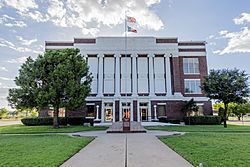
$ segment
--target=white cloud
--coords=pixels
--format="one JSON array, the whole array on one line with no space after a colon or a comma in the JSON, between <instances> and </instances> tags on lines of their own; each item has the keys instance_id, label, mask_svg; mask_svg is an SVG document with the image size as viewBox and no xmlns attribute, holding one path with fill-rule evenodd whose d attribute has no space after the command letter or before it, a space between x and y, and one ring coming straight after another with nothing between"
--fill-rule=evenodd
<instances>
[{"instance_id":1,"label":"white cloud","mask_svg":"<svg viewBox=\"0 0 250 167\"><path fill-rule=\"evenodd\" d=\"M20 36L16 36L16 37L20 42L21 40L22 45L28 46L32 44L33 43L37 42L37 39L30 39L32 40L22 39L24 38Z\"/></svg>"},{"instance_id":2,"label":"white cloud","mask_svg":"<svg viewBox=\"0 0 250 167\"><path fill-rule=\"evenodd\" d=\"M3 18L5 18L10 20L14 20L16 19L12 17L5 14L4 13Z\"/></svg>"},{"instance_id":3,"label":"white cloud","mask_svg":"<svg viewBox=\"0 0 250 167\"><path fill-rule=\"evenodd\" d=\"M216 36L213 35L210 35L209 34L208 39L212 39Z\"/></svg>"},{"instance_id":4,"label":"white cloud","mask_svg":"<svg viewBox=\"0 0 250 167\"><path fill-rule=\"evenodd\" d=\"M224 35L228 33L228 31L226 30L222 30L218 33L221 35Z\"/></svg>"},{"instance_id":5,"label":"white cloud","mask_svg":"<svg viewBox=\"0 0 250 167\"><path fill-rule=\"evenodd\" d=\"M160 3L162 1L160 0L145 0L145 1L147 5L148 6L149 6Z\"/></svg>"},{"instance_id":6,"label":"white cloud","mask_svg":"<svg viewBox=\"0 0 250 167\"><path fill-rule=\"evenodd\" d=\"M223 35L224 38L228 39L228 43L227 45L222 51L218 52L220 55L228 53L250 53L250 29L247 28L249 27L245 27L240 30L242 31L236 32L228 32L224 34Z\"/></svg>"},{"instance_id":7,"label":"white cloud","mask_svg":"<svg viewBox=\"0 0 250 167\"><path fill-rule=\"evenodd\" d=\"M14 79L13 78L1 77L0 76L0 80L9 81L13 81Z\"/></svg>"},{"instance_id":8,"label":"white cloud","mask_svg":"<svg viewBox=\"0 0 250 167\"><path fill-rule=\"evenodd\" d=\"M4 25L8 27L27 27L26 23L25 23L22 21L14 21L14 23L5 23Z\"/></svg>"},{"instance_id":9,"label":"white cloud","mask_svg":"<svg viewBox=\"0 0 250 167\"><path fill-rule=\"evenodd\" d=\"M250 22L250 13L240 13L242 14L238 17L234 19L233 18L234 23L238 25Z\"/></svg>"},{"instance_id":10,"label":"white cloud","mask_svg":"<svg viewBox=\"0 0 250 167\"><path fill-rule=\"evenodd\" d=\"M38 8L38 6L34 0L3 0L3 4L6 6L8 6L14 8L19 11L24 12L31 10L29 9L34 9Z\"/></svg>"},{"instance_id":11,"label":"white cloud","mask_svg":"<svg viewBox=\"0 0 250 167\"><path fill-rule=\"evenodd\" d=\"M24 56L23 57L15 58L17 59L13 59L6 61L9 63L17 64L21 64L25 62L28 57Z\"/></svg>"},{"instance_id":12,"label":"white cloud","mask_svg":"<svg viewBox=\"0 0 250 167\"><path fill-rule=\"evenodd\" d=\"M7 71L6 67L0 67L0 71L6 71L7 73L8 69Z\"/></svg>"},{"instance_id":13,"label":"white cloud","mask_svg":"<svg viewBox=\"0 0 250 167\"><path fill-rule=\"evenodd\" d=\"M0 45L7 47L10 47L8 48L13 47L16 46L11 42L2 38L0 38Z\"/></svg>"},{"instance_id":14,"label":"white cloud","mask_svg":"<svg viewBox=\"0 0 250 167\"><path fill-rule=\"evenodd\" d=\"M49 20L49 16L47 14L43 15L42 13L38 11L34 11L22 12L18 11L17 13L22 16L31 18L32 19L38 22L47 22Z\"/></svg>"},{"instance_id":15,"label":"white cloud","mask_svg":"<svg viewBox=\"0 0 250 167\"><path fill-rule=\"evenodd\" d=\"M160 0L128 0L124 1L110 0L91 0L87 1L71 0L64 1L58 0L52 0L47 2L48 6L46 13L42 13L38 11L30 11L29 8L24 8L21 10L17 9L19 14L25 17L30 18L38 22L43 22L50 21L57 26L64 27L76 27L82 30L83 34L89 34L95 36L99 32L102 27L100 26L107 26L111 28L124 23L124 18L125 10L129 11L129 15L136 17L138 27L157 31L163 28L163 23L159 17L150 9L151 6L160 3ZM31 8L37 8L37 5L31 5L30 9ZM18 0L10 0L15 2Z\"/></svg>"},{"instance_id":16,"label":"white cloud","mask_svg":"<svg viewBox=\"0 0 250 167\"><path fill-rule=\"evenodd\" d=\"M43 48L39 47L41 46L35 45L30 46L33 43L37 41L37 39L27 40L26 40L21 37L18 39L22 41L22 45L24 45L25 47L22 46L17 46L11 42L2 38L0 38L0 47L6 47L14 50L18 52L30 52L34 53L39 54L43 52ZM25 46L29 46L30 47L27 47Z\"/></svg>"},{"instance_id":17,"label":"white cloud","mask_svg":"<svg viewBox=\"0 0 250 167\"><path fill-rule=\"evenodd\" d=\"M4 15L0 17L0 24L2 24L8 27L27 27L27 25L22 21L16 20L16 19L12 17L7 15Z\"/></svg>"},{"instance_id":18,"label":"white cloud","mask_svg":"<svg viewBox=\"0 0 250 167\"><path fill-rule=\"evenodd\" d=\"M216 46L216 42L208 42L208 45L212 46Z\"/></svg>"},{"instance_id":19,"label":"white cloud","mask_svg":"<svg viewBox=\"0 0 250 167\"><path fill-rule=\"evenodd\" d=\"M163 29L164 25L161 20L153 10L151 10L151 6L158 4L162 1L160 0L128 0L124 1L112 0L86 0L82 1L76 0L59 0L41 1L41 3L48 6L45 12L38 11L38 4L36 4L35 0L2 0L4 5L11 7L17 10L17 13L25 18L30 18L38 22L46 22L50 21L57 26L64 27L76 27L82 30L83 34L89 34L93 36L97 35L101 29L105 26L112 28L116 26L124 23L124 17L125 11L129 11L129 15L134 16L137 20L137 27L157 31ZM16 26L23 27L27 26L24 22L20 22L12 23L7 22L5 25L11 27Z\"/></svg>"},{"instance_id":20,"label":"white cloud","mask_svg":"<svg viewBox=\"0 0 250 167\"><path fill-rule=\"evenodd\" d=\"M221 50L216 50L212 52L215 54L220 54L221 52Z\"/></svg>"}]
</instances>

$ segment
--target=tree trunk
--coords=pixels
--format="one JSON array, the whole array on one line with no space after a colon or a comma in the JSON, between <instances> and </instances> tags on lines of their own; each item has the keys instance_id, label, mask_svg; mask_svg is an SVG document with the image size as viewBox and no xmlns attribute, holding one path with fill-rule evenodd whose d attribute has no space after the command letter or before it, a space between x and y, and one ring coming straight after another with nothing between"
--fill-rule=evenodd
<instances>
[{"instance_id":1,"label":"tree trunk","mask_svg":"<svg viewBox=\"0 0 250 167\"><path fill-rule=\"evenodd\" d=\"M53 121L53 128L59 128L58 115L59 111L59 107L57 105L55 108L54 106L54 110Z\"/></svg>"},{"instance_id":2,"label":"tree trunk","mask_svg":"<svg viewBox=\"0 0 250 167\"><path fill-rule=\"evenodd\" d=\"M227 128L227 121L226 123L227 119L227 113L228 107L228 103L224 103L224 109L225 107L224 112L224 128Z\"/></svg>"},{"instance_id":3,"label":"tree trunk","mask_svg":"<svg viewBox=\"0 0 250 167\"><path fill-rule=\"evenodd\" d=\"M240 121L241 116L239 114L238 118L238 121Z\"/></svg>"}]
</instances>

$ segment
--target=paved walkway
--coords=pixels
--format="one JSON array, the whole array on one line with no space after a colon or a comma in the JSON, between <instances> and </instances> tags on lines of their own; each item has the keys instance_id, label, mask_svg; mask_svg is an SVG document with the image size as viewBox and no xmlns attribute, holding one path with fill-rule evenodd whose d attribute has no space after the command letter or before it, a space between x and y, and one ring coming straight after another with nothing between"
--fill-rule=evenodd
<instances>
[{"instance_id":1,"label":"paved walkway","mask_svg":"<svg viewBox=\"0 0 250 167\"><path fill-rule=\"evenodd\" d=\"M74 135L87 136L96 136L97 138L87 146L80 151L62 165L62 167L81 167L85 166L96 167L153 167L191 167L192 165L171 149L159 140L156 136L168 135L172 135L177 132L148 131L148 133L139 133L117 134L108 134L103 131L99 131L95 132L81 132Z\"/></svg>"},{"instance_id":2,"label":"paved walkway","mask_svg":"<svg viewBox=\"0 0 250 167\"><path fill-rule=\"evenodd\" d=\"M12 121L1 121L0 119L0 126L14 125L17 124L22 124L20 120Z\"/></svg>"},{"instance_id":3,"label":"paved walkway","mask_svg":"<svg viewBox=\"0 0 250 167\"><path fill-rule=\"evenodd\" d=\"M231 120L226 122L229 124L236 125L250 125L250 121L239 121L235 120Z\"/></svg>"}]
</instances>

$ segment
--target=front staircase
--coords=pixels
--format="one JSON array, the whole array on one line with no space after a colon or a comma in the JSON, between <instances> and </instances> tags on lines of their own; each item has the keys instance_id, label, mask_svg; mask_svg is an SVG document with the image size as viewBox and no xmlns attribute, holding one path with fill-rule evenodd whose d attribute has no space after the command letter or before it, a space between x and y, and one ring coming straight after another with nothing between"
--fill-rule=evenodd
<instances>
[{"instance_id":1,"label":"front staircase","mask_svg":"<svg viewBox=\"0 0 250 167\"><path fill-rule=\"evenodd\" d=\"M146 131L141 124L141 122L139 122L131 121L130 124L130 130L128 131L124 131L123 128L123 122L116 122L112 123L112 124L107 131L107 133L146 133Z\"/></svg>"}]
</instances>

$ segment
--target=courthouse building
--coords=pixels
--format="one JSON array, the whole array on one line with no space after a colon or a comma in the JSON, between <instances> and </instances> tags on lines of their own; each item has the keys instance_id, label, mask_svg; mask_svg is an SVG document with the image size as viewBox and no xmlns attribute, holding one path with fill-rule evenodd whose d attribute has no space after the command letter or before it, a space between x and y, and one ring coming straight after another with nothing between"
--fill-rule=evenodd
<instances>
[{"instance_id":1,"label":"courthouse building","mask_svg":"<svg viewBox=\"0 0 250 167\"><path fill-rule=\"evenodd\" d=\"M121 121L124 116L129 117L131 121L151 121L163 116L172 119L183 119L184 114L181 110L183 103L193 98L199 107L199 114L209 115L212 114L212 107L211 103L202 92L200 87L203 77L207 75L206 42L202 41L180 41L176 38L137 37L128 37L126 41L124 37L99 37L95 38L76 38L71 42L58 42L46 41L46 50L70 48L79 48L82 56L84 56L88 64L93 77L91 88L92 90L90 95L86 100L86 106L81 110L73 112L66 112L65 115L75 115L92 116L104 122L112 122Z\"/></svg>"}]
</instances>

